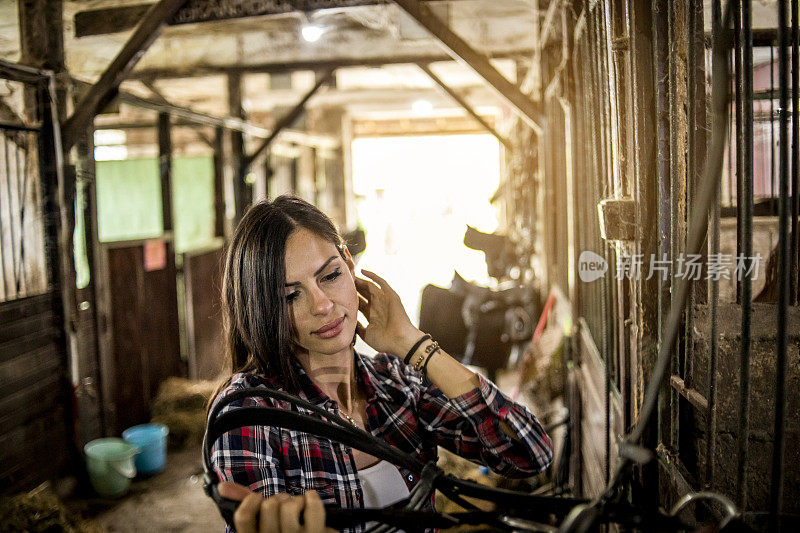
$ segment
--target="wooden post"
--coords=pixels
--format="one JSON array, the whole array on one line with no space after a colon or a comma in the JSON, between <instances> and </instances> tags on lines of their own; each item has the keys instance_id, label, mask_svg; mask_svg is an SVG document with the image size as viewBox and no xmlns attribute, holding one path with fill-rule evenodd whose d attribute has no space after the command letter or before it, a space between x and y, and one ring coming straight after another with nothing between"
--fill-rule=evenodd
<instances>
[{"instance_id":1,"label":"wooden post","mask_svg":"<svg viewBox=\"0 0 800 533\"><path fill-rule=\"evenodd\" d=\"M18 9L21 54L20 63L29 66L50 70L57 74L66 72L63 36L63 0L19 0ZM26 118L39 120L29 114L34 113L37 108L37 91L29 85L25 91L25 107L29 116ZM58 106L59 120L63 120L65 114L66 92L62 89L58 89Z\"/></svg>"},{"instance_id":2,"label":"wooden post","mask_svg":"<svg viewBox=\"0 0 800 533\"><path fill-rule=\"evenodd\" d=\"M224 128L220 126L216 126L213 144L214 186L214 204L215 226L214 237L225 237L225 219L226 213L225 202L224 179L224 167L225 163L224 152Z\"/></svg>"},{"instance_id":3,"label":"wooden post","mask_svg":"<svg viewBox=\"0 0 800 533\"><path fill-rule=\"evenodd\" d=\"M269 153L265 159L264 166L264 187L265 199L268 200L271 198L271 182L274 175L274 170L272 164L272 158Z\"/></svg>"},{"instance_id":4,"label":"wooden post","mask_svg":"<svg viewBox=\"0 0 800 533\"><path fill-rule=\"evenodd\" d=\"M172 204L172 145L171 140L170 117L168 113L160 113L158 116L158 135L160 179L161 185L162 213L163 229L165 233L174 231Z\"/></svg>"},{"instance_id":5,"label":"wooden post","mask_svg":"<svg viewBox=\"0 0 800 533\"><path fill-rule=\"evenodd\" d=\"M69 180L64 168L58 122L64 115L62 110L66 108L66 90L57 89L53 79L44 78L35 84L26 84L24 99L26 120L39 123L38 148L42 217L44 221L45 250L48 281L53 288L53 320L61 329L55 342L62 355L63 374L67 379L59 382L68 442L53 442L53 447L63 446L68 450L69 464L79 464L81 453L74 444L76 415L72 401L72 386L76 378L69 370L77 357L72 348L76 340L75 319L75 281L72 251L72 230L74 226L74 208L66 199L72 197L75 179ZM56 74L65 72L62 13L63 5L62 0L20 0L18 4L21 62L26 65L49 70ZM53 472L60 470L60 453L51 458Z\"/></svg>"},{"instance_id":6,"label":"wooden post","mask_svg":"<svg viewBox=\"0 0 800 533\"><path fill-rule=\"evenodd\" d=\"M234 228L243 215L247 205L247 185L245 181L246 171L246 156L244 150L244 137L242 131L230 131L231 139L231 160L233 168L233 186L235 214L234 215ZM242 76L238 72L228 75L228 91L229 115L239 119L244 119L244 111L242 107Z\"/></svg>"}]
</instances>

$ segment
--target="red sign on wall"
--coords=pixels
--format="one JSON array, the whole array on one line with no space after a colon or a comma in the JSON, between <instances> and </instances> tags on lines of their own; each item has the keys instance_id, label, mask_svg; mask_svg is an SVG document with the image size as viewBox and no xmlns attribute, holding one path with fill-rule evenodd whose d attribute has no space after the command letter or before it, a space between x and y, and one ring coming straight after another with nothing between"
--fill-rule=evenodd
<instances>
[{"instance_id":1,"label":"red sign on wall","mask_svg":"<svg viewBox=\"0 0 800 533\"><path fill-rule=\"evenodd\" d=\"M143 254L144 256L144 265L145 271L154 271L164 269L166 266L166 245L164 239L151 239L144 242Z\"/></svg>"}]
</instances>

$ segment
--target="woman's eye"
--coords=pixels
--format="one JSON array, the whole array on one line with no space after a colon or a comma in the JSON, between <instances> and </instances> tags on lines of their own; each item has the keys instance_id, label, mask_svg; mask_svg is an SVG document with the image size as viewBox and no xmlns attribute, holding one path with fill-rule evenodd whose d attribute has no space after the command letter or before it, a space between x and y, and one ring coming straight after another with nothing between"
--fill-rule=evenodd
<instances>
[{"instance_id":1,"label":"woman's eye","mask_svg":"<svg viewBox=\"0 0 800 533\"><path fill-rule=\"evenodd\" d=\"M341 270L338 269L327 275L323 277L323 281L332 281L339 277L341 274Z\"/></svg>"},{"instance_id":2,"label":"woman's eye","mask_svg":"<svg viewBox=\"0 0 800 533\"><path fill-rule=\"evenodd\" d=\"M298 296L299 293L295 291L295 292L290 293L285 296L287 302L291 302L295 300Z\"/></svg>"}]
</instances>

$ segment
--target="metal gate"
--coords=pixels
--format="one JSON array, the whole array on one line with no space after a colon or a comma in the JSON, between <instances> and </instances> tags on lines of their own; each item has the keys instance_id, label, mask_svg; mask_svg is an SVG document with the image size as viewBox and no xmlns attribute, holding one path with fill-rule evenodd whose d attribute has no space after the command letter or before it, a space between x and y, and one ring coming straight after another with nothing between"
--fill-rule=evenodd
<instances>
[{"instance_id":1,"label":"metal gate","mask_svg":"<svg viewBox=\"0 0 800 533\"><path fill-rule=\"evenodd\" d=\"M688 492L709 488L731 496L755 527L775 529L781 517L787 522L800 511L800 434L800 392L787 385L800 379L800 309L798 305L798 116L798 1L776 3L777 30L752 30L751 2L731 2L730 26L734 37L729 56L733 77L726 158L717 180L720 191L708 217L708 235L699 254L690 254L690 216L699 196L707 161L714 154L711 103L713 76L711 45L721 34L722 6L714 0L709 21L700 1L585 0L549 3L540 18L540 86L531 93L548 113L544 137L531 136L533 157L515 154L511 170L530 179L508 178L517 198L533 198L538 223L531 247L548 285L560 287L571 303L572 346L566 382L570 390L573 439L571 489L590 498L603 492L613 473L621 438L640 416L659 350L665 345L670 307L683 284L688 287L687 303L659 399L657 415L642 432L642 445L657 452L657 460L638 469L631 498L668 507ZM529 213L511 204L512 228L523 225ZM605 265L605 273L592 279L582 267L589 261Z\"/></svg>"}]
</instances>

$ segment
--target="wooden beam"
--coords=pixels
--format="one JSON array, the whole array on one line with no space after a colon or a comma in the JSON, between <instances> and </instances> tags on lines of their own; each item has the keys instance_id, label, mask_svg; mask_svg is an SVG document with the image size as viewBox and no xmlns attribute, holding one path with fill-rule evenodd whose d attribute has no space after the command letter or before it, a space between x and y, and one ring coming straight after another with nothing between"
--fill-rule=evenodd
<instances>
[{"instance_id":1,"label":"wooden beam","mask_svg":"<svg viewBox=\"0 0 800 533\"><path fill-rule=\"evenodd\" d=\"M250 74L259 73L282 73L305 70L322 71L353 67L379 67L384 65L447 62L455 60L448 54L421 54L419 55L409 55L362 57L347 57L323 59L311 59L291 62L283 61L273 61L243 65L196 65L182 66L178 65L168 68L153 68L137 69L129 75L128 79L148 80L165 79L177 79L206 76L225 75L232 73ZM493 59L513 59L520 56L531 57L534 52L528 48L498 53L490 53L489 57Z\"/></svg>"},{"instance_id":2,"label":"wooden beam","mask_svg":"<svg viewBox=\"0 0 800 533\"><path fill-rule=\"evenodd\" d=\"M234 221L235 227L243 215L247 205L249 205L248 196L248 186L245 180L247 167L243 133L240 131L230 130L231 162L233 169L233 179ZM242 105L242 74L235 73L228 76L228 102L230 115L244 121L244 111Z\"/></svg>"},{"instance_id":3,"label":"wooden beam","mask_svg":"<svg viewBox=\"0 0 800 533\"><path fill-rule=\"evenodd\" d=\"M215 237L225 237L225 217L226 213L224 183L224 130L221 126L215 127L213 160L214 174L214 193Z\"/></svg>"},{"instance_id":4,"label":"wooden beam","mask_svg":"<svg viewBox=\"0 0 800 533\"><path fill-rule=\"evenodd\" d=\"M277 2L273 0L252 0L245 2L216 2L210 7L208 0L190 0L167 21L167 25L178 25L192 23L209 22L258 16L281 15L295 11L305 12L373 5L387 4L387 0L326 0L322 3L318 0L294 0L290 2ZM90 10L78 12L74 17L75 37L109 34L122 32L134 27L139 20L144 16L151 4L132 5Z\"/></svg>"},{"instance_id":5,"label":"wooden beam","mask_svg":"<svg viewBox=\"0 0 800 533\"><path fill-rule=\"evenodd\" d=\"M150 91L154 98L162 103L167 105L171 105L170 103L157 88L153 80L142 80L141 83Z\"/></svg>"},{"instance_id":6,"label":"wooden beam","mask_svg":"<svg viewBox=\"0 0 800 533\"><path fill-rule=\"evenodd\" d=\"M534 103L514 84L508 81L489 61L487 57L473 49L469 44L456 34L443 22L434 15L430 8L418 0L394 0L404 11L437 38L451 56L455 59L461 61L470 67L480 76L505 100L509 103L522 120L535 130L537 134L541 133L544 118Z\"/></svg>"},{"instance_id":7,"label":"wooden beam","mask_svg":"<svg viewBox=\"0 0 800 533\"><path fill-rule=\"evenodd\" d=\"M250 164L265 151L282 130L291 126L303 112L306 104L311 97L318 92L319 89L333 78L334 71L330 70L317 80L316 84L303 97L288 113L277 122L271 134L262 143L246 160L246 166L252 165Z\"/></svg>"},{"instance_id":8,"label":"wooden beam","mask_svg":"<svg viewBox=\"0 0 800 533\"><path fill-rule=\"evenodd\" d=\"M158 136L159 158L159 170L161 189L162 211L162 220L164 233L174 231L173 219L172 200L172 147L171 134L170 115L166 113L160 113L158 116Z\"/></svg>"},{"instance_id":9,"label":"wooden beam","mask_svg":"<svg viewBox=\"0 0 800 533\"><path fill-rule=\"evenodd\" d=\"M510 152L514 149L512 143L498 132L465 101L461 96L434 73L431 70L428 65L420 64L419 67L471 116L487 131L497 138Z\"/></svg>"},{"instance_id":10,"label":"wooden beam","mask_svg":"<svg viewBox=\"0 0 800 533\"><path fill-rule=\"evenodd\" d=\"M241 131L253 136L265 138L271 134L269 130L251 124L239 118L231 117L219 117L195 111L189 108L166 103L154 99L141 97L120 90L118 97L119 101L129 105L159 112L167 112L174 118L179 118L183 121L176 121L176 125L192 125L221 126L227 129ZM96 125L94 129L108 129L146 127L157 127L154 122L116 125L110 127L106 125ZM90 86L85 82L72 78L73 84Z\"/></svg>"},{"instance_id":11,"label":"wooden beam","mask_svg":"<svg viewBox=\"0 0 800 533\"><path fill-rule=\"evenodd\" d=\"M174 15L187 0L162 0L150 8L132 35L102 75L96 84L92 86L77 105L73 114L63 125L62 132L63 147L66 153L72 147L81 131L87 127L97 113L109 104L117 94L119 86L160 33L165 21Z\"/></svg>"}]
</instances>

